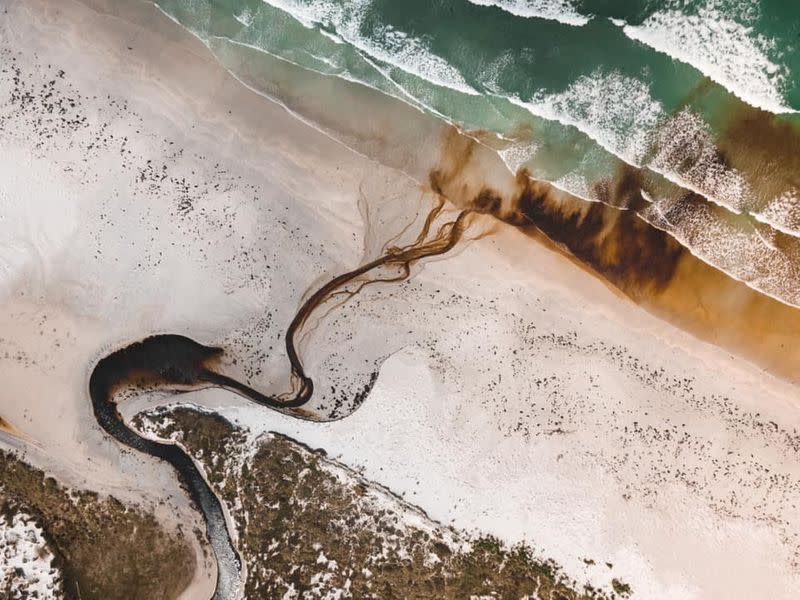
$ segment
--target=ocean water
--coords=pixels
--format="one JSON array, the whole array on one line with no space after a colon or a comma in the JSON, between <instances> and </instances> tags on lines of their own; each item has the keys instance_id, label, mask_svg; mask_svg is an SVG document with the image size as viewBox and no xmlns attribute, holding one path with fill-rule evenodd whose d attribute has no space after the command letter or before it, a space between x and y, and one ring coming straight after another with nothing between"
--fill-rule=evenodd
<instances>
[{"instance_id":1,"label":"ocean water","mask_svg":"<svg viewBox=\"0 0 800 600\"><path fill-rule=\"evenodd\" d=\"M160 9L204 41L226 65L236 53L261 54L265 61L279 59L306 71L350 85L355 82L401 100L438 119L495 135L497 151L513 173L524 166L531 174L588 201L605 201L596 184L629 167L644 173L650 183L646 197L650 204L640 215L684 244L692 253L757 290L794 306L800 303L800 3L782 0L402 0L157 0Z\"/></svg>"}]
</instances>

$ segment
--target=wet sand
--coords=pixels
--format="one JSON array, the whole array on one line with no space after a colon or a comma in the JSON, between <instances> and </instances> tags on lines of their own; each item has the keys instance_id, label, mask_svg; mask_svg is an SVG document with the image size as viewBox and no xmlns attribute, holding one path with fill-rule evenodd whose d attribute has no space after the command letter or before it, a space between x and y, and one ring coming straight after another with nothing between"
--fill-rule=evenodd
<instances>
[{"instance_id":1,"label":"wet sand","mask_svg":"<svg viewBox=\"0 0 800 600\"><path fill-rule=\"evenodd\" d=\"M364 464L369 478L405 494L436 518L532 542L578 578L593 579L581 556L613 561L642 598L751 597L754 592L789 599L797 584L797 388L758 369L754 362L791 377L795 357L795 311L752 299L742 284L720 282L709 269L684 256L651 308L697 333L697 338L652 315L550 245L507 224L483 225L490 234L416 270L411 283L371 287L312 327L299 346L310 373L323 391L312 407L341 418L353 410L353 391L365 375L381 368L375 390L351 417L326 425L299 423L224 391L191 394L192 399L239 418L256 431L276 429L340 455L348 465ZM178 333L226 349L228 374L268 394L284 393L289 365L281 340L309 289L366 261L418 207L423 215L436 199L425 191L431 170L442 166L443 134L420 116L367 92L349 92L371 118L315 113L313 85L290 88L308 93L296 106L328 127L343 130L354 147L381 156L388 166L378 165L292 117L286 110L237 84L201 45L144 4L108 3L120 16L106 17L76 2L12 2L0 34L4 63L15 57L21 81L3 77L0 90L24 89L31 101L2 106L0 138L6 159L0 167L0 192L11 216L2 224L4 273L0 286L3 350L0 375L7 384L0 415L36 443L34 458L72 483L182 507L178 518L193 518L169 468L121 449L97 427L87 393L91 366L111 351L155 332ZM477 146L470 169L446 195L455 203L471 201L486 184L503 197L515 194L515 179ZM170 398L135 396L120 404L126 416ZM207 567L187 597L207 597L212 570ZM714 341L745 354L748 362L702 340ZM396 116L408 117L401 135L392 128ZM375 212L364 214L362 198Z\"/></svg>"}]
</instances>

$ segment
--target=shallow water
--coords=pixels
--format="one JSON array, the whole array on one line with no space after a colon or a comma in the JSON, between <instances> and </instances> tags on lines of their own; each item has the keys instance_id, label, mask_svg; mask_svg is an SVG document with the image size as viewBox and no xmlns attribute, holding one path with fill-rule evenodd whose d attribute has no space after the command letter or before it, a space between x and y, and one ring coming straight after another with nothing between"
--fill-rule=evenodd
<instances>
[{"instance_id":1,"label":"shallow water","mask_svg":"<svg viewBox=\"0 0 800 600\"><path fill-rule=\"evenodd\" d=\"M650 208L639 213L705 261L755 289L791 305L799 305L800 182L797 178L800 142L800 51L800 7L784 2L705 0L692 2L569 0L456 0L450 1L326 0L158 0L161 9L206 42L224 64L236 72L239 64L263 62L261 89L274 96L270 67L276 57L312 74L333 76L327 110L335 114L353 109L336 101L336 86L362 84L410 104L439 120L486 133L512 173L523 167L532 175L588 201L608 201L602 189L629 165L640 169L648 185L641 187Z\"/></svg>"}]
</instances>

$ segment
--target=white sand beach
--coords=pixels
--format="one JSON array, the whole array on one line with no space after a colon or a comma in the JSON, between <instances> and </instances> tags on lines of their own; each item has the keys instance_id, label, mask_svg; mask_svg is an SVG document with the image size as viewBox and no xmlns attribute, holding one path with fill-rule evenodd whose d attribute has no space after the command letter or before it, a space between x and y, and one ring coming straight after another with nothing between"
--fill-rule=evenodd
<instances>
[{"instance_id":1,"label":"white sand beach","mask_svg":"<svg viewBox=\"0 0 800 600\"><path fill-rule=\"evenodd\" d=\"M267 393L286 391L288 370L282 337L304 295L322 281L355 267L436 200L423 177L437 162L443 130L410 120L402 139L372 107L374 93L364 94L364 108L335 110L341 121L305 110L305 122L229 74L202 44L145 2L6 0L0 9L0 415L14 430L0 439L66 483L153 505L164 522L200 523L168 467L118 446L97 426L87 394L88 377L97 360L118 347L156 332L178 333L226 349L230 369ZM180 400L212 408L257 433L275 430L327 452L445 523L492 533L511 543L525 539L579 582L603 583L610 563L641 599L794 599L800 586L800 404L797 387L648 313L568 258L506 225L490 225L487 216L477 224L473 238L454 252L417 267L410 282L371 286L318 322L301 343L308 370L322 389L352 390L378 365L377 387L352 415L327 423L307 422L260 407L221 389L192 392ZM199 571L185 598L208 598L214 566L198 547ZM176 400L161 394L138 398L121 408L128 418L143 407ZM345 122L362 114L375 136L355 141ZM514 181L490 164L487 176L501 189ZM339 127L357 152L328 135ZM383 148L375 141L386 124Z\"/></svg>"}]
</instances>

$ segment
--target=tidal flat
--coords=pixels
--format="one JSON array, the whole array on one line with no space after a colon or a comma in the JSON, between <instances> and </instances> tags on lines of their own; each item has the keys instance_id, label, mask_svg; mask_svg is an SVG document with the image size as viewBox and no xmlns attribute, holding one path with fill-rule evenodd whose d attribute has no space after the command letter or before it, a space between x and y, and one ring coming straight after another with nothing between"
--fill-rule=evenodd
<instances>
[{"instance_id":1,"label":"tidal flat","mask_svg":"<svg viewBox=\"0 0 800 600\"><path fill-rule=\"evenodd\" d=\"M793 598L800 584L800 415L794 371L798 311L685 251L669 263L680 241L610 204L594 204L500 161L489 133L452 126L370 88L248 50L225 56L144 1L7 0L0 3L0 374L1 495L8 519L34 523L60 571L64 594L84 598L209 598L219 591L219 568L202 511L169 464L109 437L93 411L89 381L102 360L153 335L177 335L220 350L211 367L220 378L181 380L166 361L112 392L122 426L173 445L212 489L240 564L232 566L239 587L227 597L445 597L656 598ZM606 199L631 195L651 180L624 177L607 180ZM669 286L647 279L657 249L665 250ZM314 385L301 407L289 403L303 389L304 376ZM255 390L272 403L256 403L243 390ZM633 257L613 260L623 248L642 250Z\"/></svg>"}]
</instances>

